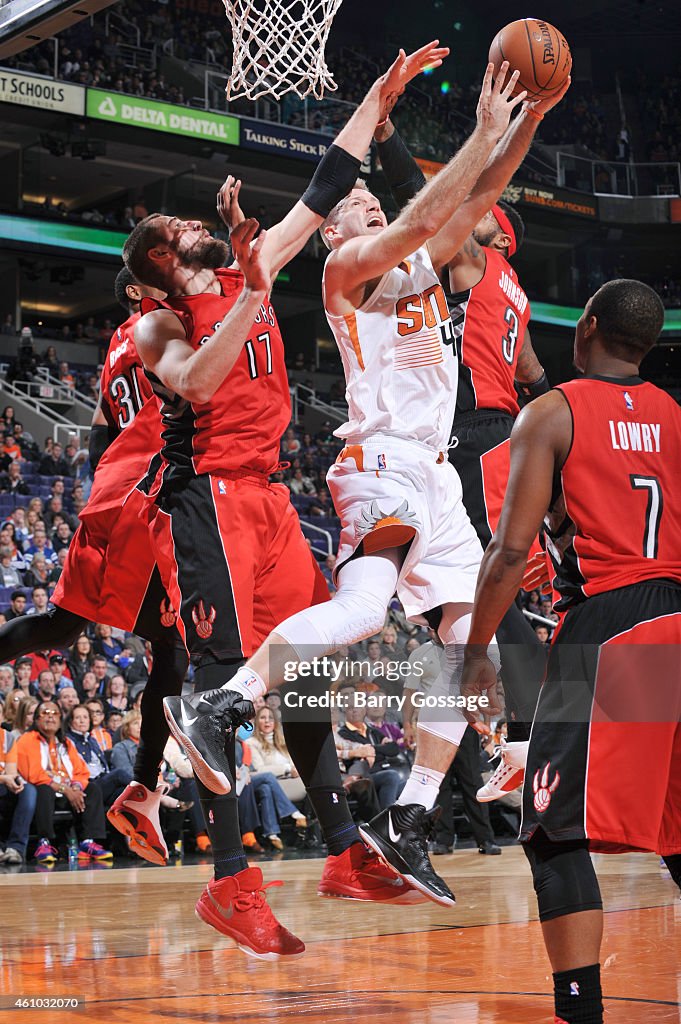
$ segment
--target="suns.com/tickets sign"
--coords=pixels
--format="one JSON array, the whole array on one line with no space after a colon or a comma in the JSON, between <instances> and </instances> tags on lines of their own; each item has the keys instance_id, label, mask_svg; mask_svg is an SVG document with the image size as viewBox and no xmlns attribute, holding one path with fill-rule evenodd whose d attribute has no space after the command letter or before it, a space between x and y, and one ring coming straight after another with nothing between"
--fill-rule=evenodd
<instances>
[{"instance_id":1,"label":"suns.com/tickets sign","mask_svg":"<svg viewBox=\"0 0 681 1024\"><path fill-rule=\"evenodd\" d=\"M87 89L87 116L112 123L149 129L196 139L205 142L214 142L239 146L239 119L226 115L219 115L155 101L92 89Z\"/></svg>"}]
</instances>

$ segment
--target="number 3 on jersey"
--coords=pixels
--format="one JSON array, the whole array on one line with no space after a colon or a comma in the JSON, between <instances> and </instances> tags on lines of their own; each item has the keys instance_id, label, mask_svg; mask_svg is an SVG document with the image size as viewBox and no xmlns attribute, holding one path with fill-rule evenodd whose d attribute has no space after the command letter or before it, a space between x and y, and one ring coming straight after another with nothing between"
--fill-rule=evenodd
<instances>
[{"instance_id":1,"label":"number 3 on jersey","mask_svg":"<svg viewBox=\"0 0 681 1024\"><path fill-rule=\"evenodd\" d=\"M504 319L508 327L508 331L502 337L502 350L504 358L509 365L514 364L516 346L518 338L519 322L518 314L509 306L507 306L504 315Z\"/></svg>"},{"instance_id":2,"label":"number 3 on jersey","mask_svg":"<svg viewBox=\"0 0 681 1024\"><path fill-rule=\"evenodd\" d=\"M144 402L141 396L139 384L137 377L137 367L132 366L129 374L120 374L111 380L109 389L112 402L118 411L118 424L121 430L129 426L143 406Z\"/></svg>"}]
</instances>

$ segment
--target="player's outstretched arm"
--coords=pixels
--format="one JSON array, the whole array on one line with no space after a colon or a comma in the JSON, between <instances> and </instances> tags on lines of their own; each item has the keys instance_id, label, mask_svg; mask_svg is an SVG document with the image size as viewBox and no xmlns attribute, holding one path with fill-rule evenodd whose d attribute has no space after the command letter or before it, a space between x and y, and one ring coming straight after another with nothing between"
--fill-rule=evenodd
<instances>
[{"instance_id":1,"label":"player's outstretched arm","mask_svg":"<svg viewBox=\"0 0 681 1024\"><path fill-rule=\"evenodd\" d=\"M372 137L378 122L384 120L409 82L426 68L438 68L449 52L448 48L439 47L437 39L408 56L402 49L393 65L372 85L363 101L351 117L321 161L306 192L282 221L271 228L263 254L273 278L281 268L297 254L323 222L335 205L349 193L357 178L361 164L371 144Z\"/></svg>"},{"instance_id":2,"label":"player's outstretched arm","mask_svg":"<svg viewBox=\"0 0 681 1024\"><path fill-rule=\"evenodd\" d=\"M347 295L363 284L379 277L393 268L440 231L471 190L496 144L507 129L512 111L524 98L524 92L514 98L511 94L519 75L515 71L506 82L508 63L504 62L496 81L492 82L493 65L489 64L485 74L477 114L478 124L473 134L443 171L431 180L392 224L379 234L351 239L333 253L327 263L326 277L327 291Z\"/></svg>"},{"instance_id":3,"label":"player's outstretched arm","mask_svg":"<svg viewBox=\"0 0 681 1024\"><path fill-rule=\"evenodd\" d=\"M158 309L146 314L137 323L134 336L136 347L145 367L155 375L170 390L188 401L203 404L211 399L234 365L248 336L254 320L271 287L271 281L262 263L261 251L268 234L263 232L257 242L253 241L258 228L258 221L247 219L235 228L232 234L231 243L246 278L246 284L237 301L219 327L198 350L194 350L185 335L179 318L170 310Z\"/></svg>"},{"instance_id":4,"label":"player's outstretched arm","mask_svg":"<svg viewBox=\"0 0 681 1024\"><path fill-rule=\"evenodd\" d=\"M553 96L525 103L523 109L497 145L488 164L482 172L468 197L442 229L429 243L429 251L434 267L438 270L458 257L465 261L464 243L478 222L492 207L497 201L527 154L539 124L545 114L561 101L570 85L569 77L562 89Z\"/></svg>"}]
</instances>

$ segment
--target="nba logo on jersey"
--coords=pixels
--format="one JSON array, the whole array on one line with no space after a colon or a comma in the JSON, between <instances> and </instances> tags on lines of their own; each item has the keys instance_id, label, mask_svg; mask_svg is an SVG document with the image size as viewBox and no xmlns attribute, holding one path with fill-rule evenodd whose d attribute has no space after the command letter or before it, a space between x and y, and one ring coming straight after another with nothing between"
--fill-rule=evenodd
<instances>
[{"instance_id":1,"label":"nba logo on jersey","mask_svg":"<svg viewBox=\"0 0 681 1024\"><path fill-rule=\"evenodd\" d=\"M634 403L632 398L629 392L625 391L623 394L624 399L627 410L634 411Z\"/></svg>"},{"instance_id":2,"label":"nba logo on jersey","mask_svg":"<svg viewBox=\"0 0 681 1024\"><path fill-rule=\"evenodd\" d=\"M386 470L387 468L385 454L379 454L377 458L378 466L378 470Z\"/></svg>"},{"instance_id":3,"label":"nba logo on jersey","mask_svg":"<svg viewBox=\"0 0 681 1024\"><path fill-rule=\"evenodd\" d=\"M579 983L577 982L570 982L570 996L579 996L580 992Z\"/></svg>"},{"instance_id":4,"label":"nba logo on jersey","mask_svg":"<svg viewBox=\"0 0 681 1024\"><path fill-rule=\"evenodd\" d=\"M219 480L218 483L218 493L221 495L225 495L227 492L226 486L223 480Z\"/></svg>"}]
</instances>

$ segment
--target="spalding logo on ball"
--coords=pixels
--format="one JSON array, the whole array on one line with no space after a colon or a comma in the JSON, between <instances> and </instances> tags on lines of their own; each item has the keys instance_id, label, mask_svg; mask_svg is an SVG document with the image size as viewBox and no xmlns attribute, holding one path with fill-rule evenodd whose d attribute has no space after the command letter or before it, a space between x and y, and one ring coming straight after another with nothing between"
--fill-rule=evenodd
<instances>
[{"instance_id":1,"label":"spalding logo on ball","mask_svg":"<svg viewBox=\"0 0 681 1024\"><path fill-rule=\"evenodd\" d=\"M489 52L489 61L494 64L496 76L503 61L508 60L511 71L519 70L520 76L513 94L527 90L529 100L540 98L555 93L563 86L571 71L572 61L569 45L562 34L553 25L538 19L527 18L511 23L500 30L492 42Z\"/></svg>"}]
</instances>

